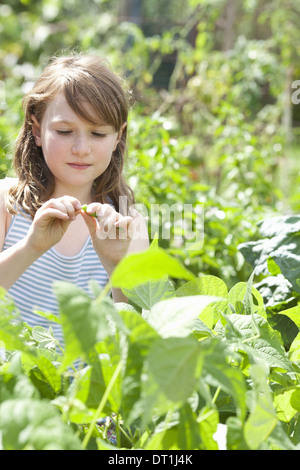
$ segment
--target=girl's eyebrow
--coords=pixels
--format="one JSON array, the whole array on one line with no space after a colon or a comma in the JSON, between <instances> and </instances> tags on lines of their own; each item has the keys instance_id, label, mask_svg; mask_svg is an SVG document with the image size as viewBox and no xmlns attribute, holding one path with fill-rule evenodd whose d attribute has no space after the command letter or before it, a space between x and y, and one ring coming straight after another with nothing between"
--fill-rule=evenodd
<instances>
[{"instance_id":1,"label":"girl's eyebrow","mask_svg":"<svg viewBox=\"0 0 300 470\"><path fill-rule=\"evenodd\" d=\"M62 119L55 119L55 117L52 121L53 124L59 124L74 125L75 123L75 121L73 121ZM98 123L92 124L89 126L94 127L110 127L109 124L103 123L105 122L101 123L100 122Z\"/></svg>"}]
</instances>

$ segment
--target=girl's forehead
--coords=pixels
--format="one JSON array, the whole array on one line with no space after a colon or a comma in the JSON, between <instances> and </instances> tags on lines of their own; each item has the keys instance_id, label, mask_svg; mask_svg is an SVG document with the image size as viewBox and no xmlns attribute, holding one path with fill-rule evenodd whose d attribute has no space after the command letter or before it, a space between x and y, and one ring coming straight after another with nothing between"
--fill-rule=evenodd
<instances>
[{"instance_id":1,"label":"girl's forehead","mask_svg":"<svg viewBox=\"0 0 300 470\"><path fill-rule=\"evenodd\" d=\"M63 93L60 93L52 100L48 103L43 119L47 119L53 121L58 121L73 122L79 119L86 121L86 119L78 114L72 109ZM81 108L84 108L86 115L90 116L91 120L94 124L101 125L107 125L104 120L101 120L99 116L95 112L89 102L85 100L81 100Z\"/></svg>"}]
</instances>

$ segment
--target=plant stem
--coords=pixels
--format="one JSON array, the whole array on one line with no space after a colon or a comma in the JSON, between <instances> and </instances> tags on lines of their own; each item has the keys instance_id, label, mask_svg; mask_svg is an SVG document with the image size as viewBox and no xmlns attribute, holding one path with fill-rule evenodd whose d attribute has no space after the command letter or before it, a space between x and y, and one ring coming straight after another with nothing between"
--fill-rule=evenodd
<instances>
[{"instance_id":1,"label":"plant stem","mask_svg":"<svg viewBox=\"0 0 300 470\"><path fill-rule=\"evenodd\" d=\"M133 445L133 441L132 436L129 436L122 426L119 423L119 418L117 418L117 420L112 417L111 417L115 424L116 425L116 429L120 431L129 442Z\"/></svg>"},{"instance_id":2,"label":"plant stem","mask_svg":"<svg viewBox=\"0 0 300 470\"><path fill-rule=\"evenodd\" d=\"M215 403L221 390L221 388L219 385L216 391L212 400L212 404L216 404Z\"/></svg>"},{"instance_id":3,"label":"plant stem","mask_svg":"<svg viewBox=\"0 0 300 470\"><path fill-rule=\"evenodd\" d=\"M88 431L83 441L82 445L84 449L86 448L91 437L95 424L99 418L105 405L110 393L119 374L121 370L122 366L122 359L118 364L104 393L94 416L93 420L90 424Z\"/></svg>"},{"instance_id":4,"label":"plant stem","mask_svg":"<svg viewBox=\"0 0 300 470\"><path fill-rule=\"evenodd\" d=\"M106 296L109 292L111 288L110 282L108 282L103 289L99 295L97 299L97 302L101 303L101 302Z\"/></svg>"}]
</instances>

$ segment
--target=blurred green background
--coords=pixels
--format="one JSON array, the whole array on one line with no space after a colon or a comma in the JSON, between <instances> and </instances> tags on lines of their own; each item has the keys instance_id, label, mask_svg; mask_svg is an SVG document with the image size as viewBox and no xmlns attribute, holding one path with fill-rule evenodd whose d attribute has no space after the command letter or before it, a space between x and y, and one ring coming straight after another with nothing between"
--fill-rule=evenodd
<instances>
[{"instance_id":1,"label":"blurred green background","mask_svg":"<svg viewBox=\"0 0 300 470\"><path fill-rule=\"evenodd\" d=\"M52 0L32 1L2 0L0 9L0 178L13 175L11 164L14 143L22 118L21 99L52 55L71 50L94 52L108 59L115 71L126 78L135 99L129 122L129 144L126 174L139 202L149 210L155 204L180 207L186 204L204 208L204 242L195 239L193 250L187 248L185 241L176 239L177 221L171 222L171 238L158 240L160 245L180 258L193 272L218 275L230 286L247 278L251 270L237 248L239 243L257 238L256 222L272 215L300 212L299 182L300 130L300 104L293 103L292 94L297 95L296 81L300 79L300 37L299 32L300 0L134 0ZM195 223L195 212L191 211L191 223Z\"/></svg>"}]
</instances>

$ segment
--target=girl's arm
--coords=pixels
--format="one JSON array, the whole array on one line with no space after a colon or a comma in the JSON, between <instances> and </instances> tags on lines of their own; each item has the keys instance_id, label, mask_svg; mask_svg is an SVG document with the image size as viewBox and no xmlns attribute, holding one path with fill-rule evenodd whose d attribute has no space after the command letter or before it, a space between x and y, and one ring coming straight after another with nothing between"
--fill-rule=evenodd
<instances>
[{"instance_id":1,"label":"girl's arm","mask_svg":"<svg viewBox=\"0 0 300 470\"><path fill-rule=\"evenodd\" d=\"M28 248L25 239L19 242L12 247L2 252L1 252L5 239L8 222L10 216L5 206L5 197L10 183L6 180L1 180L0 183L0 286L1 286L7 289L11 287L24 271L34 262L36 258L32 252Z\"/></svg>"},{"instance_id":2,"label":"girl's arm","mask_svg":"<svg viewBox=\"0 0 300 470\"><path fill-rule=\"evenodd\" d=\"M32 263L40 256L28 249L27 241L28 240L24 239L15 244L15 245L0 253L0 286L4 287L5 289L9 289ZM1 244L0 248L2 248L4 241L2 234L1 236ZM0 216L0 223L2 223L2 220Z\"/></svg>"},{"instance_id":3,"label":"girl's arm","mask_svg":"<svg viewBox=\"0 0 300 470\"><path fill-rule=\"evenodd\" d=\"M0 286L9 289L31 264L58 242L59 242L73 219L81 207L79 201L74 198L68 197L49 200L37 211L32 224L26 236L21 240L11 247L1 252L5 239L8 214L5 205L5 195L7 188L0 180Z\"/></svg>"}]
</instances>

